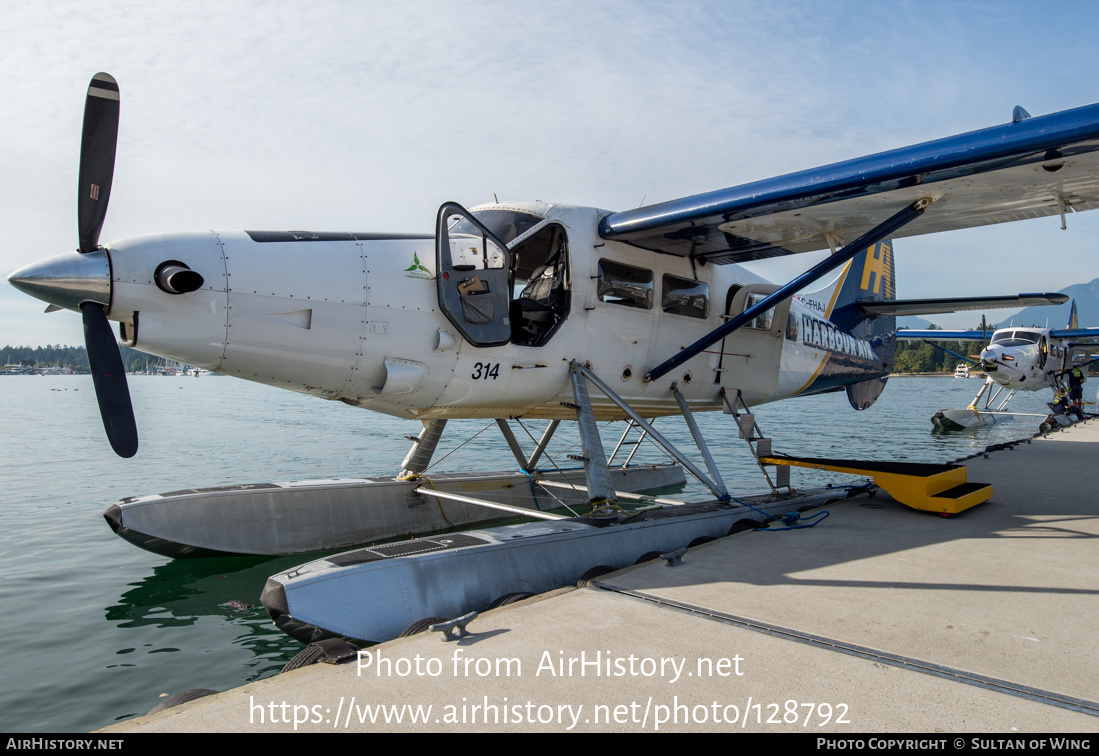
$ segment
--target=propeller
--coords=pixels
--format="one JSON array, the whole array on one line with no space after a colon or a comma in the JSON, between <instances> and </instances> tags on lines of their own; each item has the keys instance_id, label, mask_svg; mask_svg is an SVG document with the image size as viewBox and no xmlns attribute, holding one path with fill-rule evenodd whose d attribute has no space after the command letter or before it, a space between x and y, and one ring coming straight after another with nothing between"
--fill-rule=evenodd
<instances>
[{"instance_id":1,"label":"propeller","mask_svg":"<svg viewBox=\"0 0 1099 756\"><path fill-rule=\"evenodd\" d=\"M87 354L92 373L94 386L105 431L112 447L119 456L129 458L136 454L138 447L137 429L123 363L113 330L101 306L93 302L86 302L81 305Z\"/></svg>"},{"instance_id":2,"label":"propeller","mask_svg":"<svg viewBox=\"0 0 1099 756\"><path fill-rule=\"evenodd\" d=\"M119 90L116 80L107 73L97 73L91 80L86 98L80 156L78 208L79 252L86 253L96 249L107 209L113 177L119 121Z\"/></svg>"},{"instance_id":3,"label":"propeller","mask_svg":"<svg viewBox=\"0 0 1099 756\"><path fill-rule=\"evenodd\" d=\"M104 222L112 185L119 121L119 89L116 81L110 74L100 72L92 78L86 98L80 154L78 210L79 253L87 254L99 248L99 237ZM117 454L125 458L133 457L138 447L137 429L119 348L103 306L95 302L88 301L81 303L86 347L101 416L109 442Z\"/></svg>"}]
</instances>

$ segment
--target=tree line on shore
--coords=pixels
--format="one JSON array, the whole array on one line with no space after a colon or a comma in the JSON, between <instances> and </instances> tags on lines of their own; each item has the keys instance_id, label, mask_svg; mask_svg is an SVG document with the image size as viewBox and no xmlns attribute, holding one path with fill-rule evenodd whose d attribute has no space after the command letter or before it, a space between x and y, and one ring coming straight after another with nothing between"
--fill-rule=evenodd
<instances>
[{"instance_id":1,"label":"tree line on shore","mask_svg":"<svg viewBox=\"0 0 1099 756\"><path fill-rule=\"evenodd\" d=\"M898 340L893 369L893 373L953 373L962 360L944 350L949 350L955 354L971 358L982 350L984 345L979 342ZM932 325L929 330L940 330ZM970 363L971 368L976 367Z\"/></svg>"},{"instance_id":2,"label":"tree line on shore","mask_svg":"<svg viewBox=\"0 0 1099 756\"><path fill-rule=\"evenodd\" d=\"M21 365L36 368L58 368L62 370L70 370L75 373L90 373L86 349L83 345L71 346L57 344L34 347L6 345L0 348L0 365ZM128 372L145 369L147 361L160 359L120 345L120 349L124 366Z\"/></svg>"}]
</instances>

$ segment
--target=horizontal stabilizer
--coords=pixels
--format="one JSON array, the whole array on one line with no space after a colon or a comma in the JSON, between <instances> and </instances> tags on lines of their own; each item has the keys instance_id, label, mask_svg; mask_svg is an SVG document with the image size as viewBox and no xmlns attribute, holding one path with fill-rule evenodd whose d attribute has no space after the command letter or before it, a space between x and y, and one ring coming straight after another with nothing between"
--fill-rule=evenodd
<instances>
[{"instance_id":1,"label":"horizontal stabilizer","mask_svg":"<svg viewBox=\"0 0 1099 756\"><path fill-rule=\"evenodd\" d=\"M599 236L651 250L722 264L734 263L843 246L923 197L934 201L922 216L893 234L897 238L1082 211L1099 207L1099 104L1022 120L834 164L608 215L600 222Z\"/></svg>"},{"instance_id":2,"label":"horizontal stabilizer","mask_svg":"<svg viewBox=\"0 0 1099 756\"><path fill-rule=\"evenodd\" d=\"M1028 293L1024 294L995 297L978 297L943 299L916 299L860 303L860 308L871 315L918 315L947 313L968 310L1055 305L1063 304L1069 299L1068 295L1057 293Z\"/></svg>"}]
</instances>

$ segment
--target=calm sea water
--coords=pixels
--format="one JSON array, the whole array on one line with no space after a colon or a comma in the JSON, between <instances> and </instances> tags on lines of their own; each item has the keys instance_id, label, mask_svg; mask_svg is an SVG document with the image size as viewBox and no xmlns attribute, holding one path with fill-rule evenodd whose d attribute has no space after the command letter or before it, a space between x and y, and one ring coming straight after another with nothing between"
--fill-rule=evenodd
<instances>
[{"instance_id":1,"label":"calm sea water","mask_svg":"<svg viewBox=\"0 0 1099 756\"><path fill-rule=\"evenodd\" d=\"M308 558L171 560L137 549L113 535L100 515L110 504L126 496L229 483L393 474L408 447L404 434L417 432L420 425L225 377L182 378L132 377L130 383L142 445L136 458L122 461L111 452L101 428L90 376L67 377L7 377L0 379L0 405L3 409L3 464L0 474L0 641L5 683L0 690L0 731L88 731L149 711L166 695L197 687L224 690L277 673L302 647L272 626L257 599L267 576ZM984 430L934 435L928 418L939 408L966 406L979 387L977 379L893 378L879 402L865 412L852 411L841 393L760 406L756 417L778 451L790 454L943 462L977 451L989 444L1033 434L1037 418L1019 418ZM699 416L730 489L745 494L764 486L729 417L714 414ZM515 464L495 429L491 427L435 470L510 469ZM450 422L436 458L485 426L483 421ZM794 469L796 487L853 480L843 476ZM1015 397L1015 411L1044 412L1049 391ZM692 446L681 424L665 418L656 426L687 450ZM555 442L557 455L575 440L563 425ZM621 431L618 423L605 430L605 442L612 446ZM255 604L255 609L232 609L230 600ZM651 449L645 459L662 460L663 454ZM543 424L530 424L536 436Z\"/></svg>"}]
</instances>

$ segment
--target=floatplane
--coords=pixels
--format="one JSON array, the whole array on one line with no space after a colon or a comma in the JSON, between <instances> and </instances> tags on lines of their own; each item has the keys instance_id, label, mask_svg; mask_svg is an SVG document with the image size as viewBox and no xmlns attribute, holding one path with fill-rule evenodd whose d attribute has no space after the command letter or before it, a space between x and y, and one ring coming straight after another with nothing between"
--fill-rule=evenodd
<instances>
[{"instance_id":1,"label":"floatplane","mask_svg":"<svg viewBox=\"0 0 1099 756\"><path fill-rule=\"evenodd\" d=\"M578 517L517 507L540 522L434 535L350 552L309 563L270 578L262 600L275 621L305 640L329 633L371 641L392 638L409 620L449 618L573 581L591 572L664 554L773 519L771 513L813 505L813 497L790 498L790 465L848 470L847 461L784 457L771 450L750 409L755 405L808 394L843 391L856 411L872 406L885 386L896 348L896 314L953 310L977 300L897 301L891 239L1095 208L1099 202L1099 104L1034 118L1018 107L1005 125L619 213L549 202L495 202L470 208L448 201L435 213L435 234L280 231L198 232L99 242L113 178L120 92L112 76L97 73L88 89L80 163L77 250L25 267L9 276L11 284L57 308L80 312L104 426L113 449L126 458L138 450L136 424L111 322L117 322L122 343L156 356L422 423L398 479L243 485L124 500L106 513L117 533L163 553L248 553L235 539L263 540L268 553L329 548L382 537L439 530L440 520L426 515L447 508L446 524L476 525L485 515L456 518L459 509L497 513L517 508L424 474L449 418L494 419L519 463L522 486L508 478L503 489L572 490L600 516ZM596 423L614 419L657 443L709 490L712 500L691 504L630 494L668 481L667 475L646 478L609 464ZM726 411L765 472L771 493L752 504L732 497L694 420L695 412ZM859 463L887 488L916 472L937 482L909 492L914 507L949 513L989 498L991 487L965 481L965 467ZM738 263L827 249L830 256L782 286L765 282ZM537 464L556 428L574 420L580 439L576 471L543 476ZM705 464L697 466L653 426L654 417L682 416ZM532 451L521 448L511 423L548 421ZM632 497L648 508L625 513L614 506ZM1043 295L1013 300L1034 305ZM166 521L177 530L153 532Z\"/></svg>"},{"instance_id":2,"label":"floatplane","mask_svg":"<svg viewBox=\"0 0 1099 756\"><path fill-rule=\"evenodd\" d=\"M987 330L950 331L936 330L899 330L898 339L929 341L937 340L950 341L987 342L977 360L959 355L963 360L980 368L987 375L978 393L966 408L938 410L931 419L936 427L946 430L973 428L996 423L999 417L1042 417L1041 427L1064 426L1072 423L1070 412L1050 402L1051 414L1014 412L1007 409L1017 391L1036 391L1052 389L1056 395L1063 395L1072 370L1086 371L1085 360L1099 348L1099 328L1079 328L1075 302L1072 302L1068 325L1062 329L1011 326L995 330L990 337ZM1062 304L1070 299L1066 294L1039 295L1039 304Z\"/></svg>"}]
</instances>

